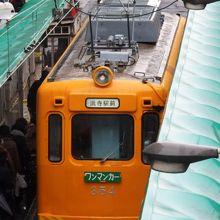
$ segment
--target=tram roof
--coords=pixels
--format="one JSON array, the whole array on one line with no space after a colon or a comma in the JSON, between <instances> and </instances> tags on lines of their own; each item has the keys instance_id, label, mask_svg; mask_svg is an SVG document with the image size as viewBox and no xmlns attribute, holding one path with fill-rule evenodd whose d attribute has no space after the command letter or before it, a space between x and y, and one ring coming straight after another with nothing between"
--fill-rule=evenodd
<instances>
[{"instance_id":1,"label":"tram roof","mask_svg":"<svg viewBox=\"0 0 220 220\"><path fill-rule=\"evenodd\" d=\"M218 2L207 6L205 10L199 11L190 11L188 17L184 36L178 62L168 100L164 119L159 137L159 141L164 141L213 146L220 147L220 31L219 27L220 23L220 3ZM197 163L191 164L187 172L183 174L169 174L152 171L151 174L142 213L141 220L154 220L161 219L165 220L200 219L208 219L217 220L220 216L220 199L219 195L220 183L220 159L210 159Z\"/></svg>"},{"instance_id":2,"label":"tram roof","mask_svg":"<svg viewBox=\"0 0 220 220\"><path fill-rule=\"evenodd\" d=\"M120 79L137 80L138 77L141 81L145 77L162 77L167 61L168 57L179 20L179 16L170 13L164 12L164 22L161 28L160 33L158 40L155 44L149 43L138 43L138 52L139 50L138 58L134 65L128 66L126 68L123 72L115 72L115 78ZM75 65L75 61L79 59L80 49L87 45L86 36L86 31L84 31L76 41L77 42L69 46L66 51L66 55L63 60L61 60L59 64L55 66L53 72L50 77L50 81L76 80L77 79L86 79L91 78L91 71L85 71L82 67L80 68ZM88 25L85 27L88 28Z\"/></svg>"}]
</instances>

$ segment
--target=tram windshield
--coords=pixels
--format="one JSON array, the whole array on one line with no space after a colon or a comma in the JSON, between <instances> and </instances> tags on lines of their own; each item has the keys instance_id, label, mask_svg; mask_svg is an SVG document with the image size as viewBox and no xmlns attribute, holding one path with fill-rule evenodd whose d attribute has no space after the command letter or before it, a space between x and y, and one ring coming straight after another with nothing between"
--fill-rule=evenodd
<instances>
[{"instance_id":1,"label":"tram windshield","mask_svg":"<svg viewBox=\"0 0 220 220\"><path fill-rule=\"evenodd\" d=\"M124 115L88 114L80 114L72 117L72 154L75 159L82 160L101 160L101 162L105 162L107 160L128 160L133 157L134 147L133 141L134 131L133 118L128 115Z\"/></svg>"}]
</instances>

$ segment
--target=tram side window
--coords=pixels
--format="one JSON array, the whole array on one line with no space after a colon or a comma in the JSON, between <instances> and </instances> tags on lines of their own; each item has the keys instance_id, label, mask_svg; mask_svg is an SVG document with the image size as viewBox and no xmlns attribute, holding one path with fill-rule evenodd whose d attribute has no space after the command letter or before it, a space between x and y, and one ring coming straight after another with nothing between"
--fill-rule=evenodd
<instances>
[{"instance_id":1,"label":"tram side window","mask_svg":"<svg viewBox=\"0 0 220 220\"><path fill-rule=\"evenodd\" d=\"M156 113L152 112L148 112L144 114L142 118L142 149L146 146L156 141L157 139L159 128L159 115Z\"/></svg>"},{"instance_id":2,"label":"tram side window","mask_svg":"<svg viewBox=\"0 0 220 220\"><path fill-rule=\"evenodd\" d=\"M128 115L96 115L91 114L89 115L77 115L73 117L72 122L72 153L74 158L80 160L104 160L105 158L109 160L128 160L132 158L134 150L133 149L133 135L134 131L133 118Z\"/></svg>"},{"instance_id":3,"label":"tram side window","mask_svg":"<svg viewBox=\"0 0 220 220\"><path fill-rule=\"evenodd\" d=\"M49 120L48 133L49 136L48 141L48 156L50 161L53 162L57 162L61 161L62 157L62 118L60 115L56 114L53 114L49 116Z\"/></svg>"}]
</instances>

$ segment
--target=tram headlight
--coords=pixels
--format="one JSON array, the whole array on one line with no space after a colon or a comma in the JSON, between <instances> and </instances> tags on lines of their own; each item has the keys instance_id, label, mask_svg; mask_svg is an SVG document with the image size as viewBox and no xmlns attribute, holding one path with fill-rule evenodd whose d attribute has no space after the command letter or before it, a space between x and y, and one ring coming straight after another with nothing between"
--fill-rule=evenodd
<instances>
[{"instance_id":1,"label":"tram headlight","mask_svg":"<svg viewBox=\"0 0 220 220\"><path fill-rule=\"evenodd\" d=\"M100 66L93 70L92 75L92 77L96 85L97 84L99 86L105 86L109 85L112 81L113 77L113 73L111 69L108 67L104 66Z\"/></svg>"}]
</instances>

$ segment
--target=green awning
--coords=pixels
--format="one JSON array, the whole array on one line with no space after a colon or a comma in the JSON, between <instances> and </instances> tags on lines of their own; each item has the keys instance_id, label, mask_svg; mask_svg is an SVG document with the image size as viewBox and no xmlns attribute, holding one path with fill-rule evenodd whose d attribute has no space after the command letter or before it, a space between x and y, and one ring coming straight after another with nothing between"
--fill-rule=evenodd
<instances>
[{"instance_id":1,"label":"green awning","mask_svg":"<svg viewBox=\"0 0 220 220\"><path fill-rule=\"evenodd\" d=\"M0 87L2 86L9 76L19 63L23 60L26 55L23 49L29 46L29 45L38 41L53 20L52 9L55 8L55 4L53 0L29 0L22 8L22 10L9 22L7 26L0 30ZM65 0L56 0L59 8L61 8L64 6Z\"/></svg>"}]
</instances>

